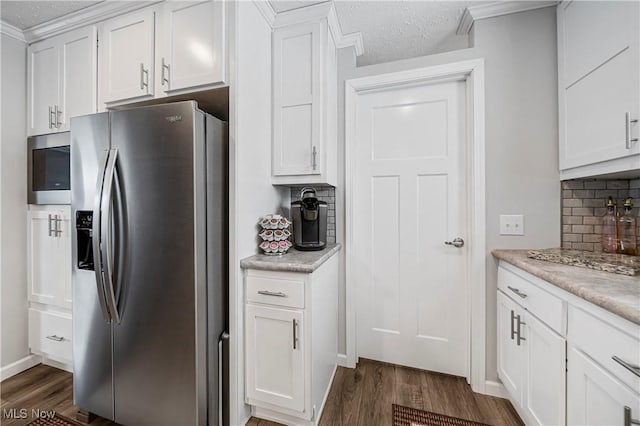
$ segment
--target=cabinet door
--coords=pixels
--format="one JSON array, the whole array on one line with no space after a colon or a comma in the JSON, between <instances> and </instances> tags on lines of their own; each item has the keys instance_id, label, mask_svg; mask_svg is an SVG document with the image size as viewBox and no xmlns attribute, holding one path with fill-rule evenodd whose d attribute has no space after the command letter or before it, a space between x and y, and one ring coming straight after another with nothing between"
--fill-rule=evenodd
<instances>
[{"instance_id":1,"label":"cabinet door","mask_svg":"<svg viewBox=\"0 0 640 426\"><path fill-rule=\"evenodd\" d=\"M517 337L517 329L518 325L515 317L520 314L523 322L524 320L522 317L524 310L498 290L498 310L497 314L498 330L498 334L497 338L498 348L497 360L498 362L498 375L511 397L515 405L522 406L523 398L523 377L525 357L523 342L518 346Z\"/></svg>"},{"instance_id":2,"label":"cabinet door","mask_svg":"<svg viewBox=\"0 0 640 426\"><path fill-rule=\"evenodd\" d=\"M323 78L323 66L321 47L322 25L318 22L294 25L275 30L273 36L273 125L272 174L276 176L320 174L322 168L321 137L322 109L321 82Z\"/></svg>"},{"instance_id":3,"label":"cabinet door","mask_svg":"<svg viewBox=\"0 0 640 426\"><path fill-rule=\"evenodd\" d=\"M258 405L262 402L280 407L303 412L304 408L305 383L303 335L303 315L301 311L246 304L246 394L251 404Z\"/></svg>"},{"instance_id":4,"label":"cabinet door","mask_svg":"<svg viewBox=\"0 0 640 426\"><path fill-rule=\"evenodd\" d=\"M95 113L97 106L97 33L94 25L64 34L58 38L60 52L59 59L60 81L60 95L57 121L61 132L70 130L70 117Z\"/></svg>"},{"instance_id":5,"label":"cabinet door","mask_svg":"<svg viewBox=\"0 0 640 426\"><path fill-rule=\"evenodd\" d=\"M633 419L640 420L640 397L637 392L624 385L586 355L575 347L569 346L568 354L567 391L567 424L574 425L625 425L624 418L625 406L630 408Z\"/></svg>"},{"instance_id":6,"label":"cabinet door","mask_svg":"<svg viewBox=\"0 0 640 426\"><path fill-rule=\"evenodd\" d=\"M162 51L157 68L161 75L161 81L162 89L167 92L199 86L225 82L226 78L225 21L225 2L217 1L189 2L181 2L171 1L164 4L162 24L161 47Z\"/></svg>"},{"instance_id":7,"label":"cabinet door","mask_svg":"<svg viewBox=\"0 0 640 426\"><path fill-rule=\"evenodd\" d=\"M29 45L28 52L28 135L35 135L55 132L53 113L58 101L59 94L58 57L58 44L54 38Z\"/></svg>"},{"instance_id":8,"label":"cabinet door","mask_svg":"<svg viewBox=\"0 0 640 426\"><path fill-rule=\"evenodd\" d=\"M47 209L45 210L28 210L28 268L29 300L36 302L71 308L70 249L69 215L58 209Z\"/></svg>"},{"instance_id":9,"label":"cabinet door","mask_svg":"<svg viewBox=\"0 0 640 426\"><path fill-rule=\"evenodd\" d=\"M558 9L559 92L560 170L596 163L640 153L640 142L627 144L625 116L629 112L632 119L640 119L640 30L638 24L640 20L640 2L573 1L560 4ZM640 125L631 123L632 137L638 137Z\"/></svg>"},{"instance_id":10,"label":"cabinet door","mask_svg":"<svg viewBox=\"0 0 640 426\"><path fill-rule=\"evenodd\" d=\"M154 69L155 13L152 9L112 19L103 24L100 39L100 52L101 87L103 91L102 100L107 103L130 99L153 96L154 92Z\"/></svg>"},{"instance_id":11,"label":"cabinet door","mask_svg":"<svg viewBox=\"0 0 640 426\"><path fill-rule=\"evenodd\" d=\"M524 391L525 399L523 405L525 415L529 418L531 423L547 425L558 424L564 424L565 416L566 340L530 314L526 313L526 326L522 327L525 339L524 344L526 355L525 387Z\"/></svg>"}]
</instances>

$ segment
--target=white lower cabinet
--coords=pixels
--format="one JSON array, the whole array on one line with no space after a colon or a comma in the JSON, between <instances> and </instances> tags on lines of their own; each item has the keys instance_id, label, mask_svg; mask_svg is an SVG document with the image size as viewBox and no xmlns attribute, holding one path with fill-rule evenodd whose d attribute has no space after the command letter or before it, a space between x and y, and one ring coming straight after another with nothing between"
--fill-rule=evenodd
<instances>
[{"instance_id":1,"label":"white lower cabinet","mask_svg":"<svg viewBox=\"0 0 640 426\"><path fill-rule=\"evenodd\" d=\"M252 406L252 415L261 418L289 425L318 425L337 365L337 310L338 256L333 256L312 273L245 269L245 372L246 402Z\"/></svg>"},{"instance_id":2,"label":"white lower cabinet","mask_svg":"<svg viewBox=\"0 0 640 426\"><path fill-rule=\"evenodd\" d=\"M530 312L498 290L498 374L509 394L512 402L527 424L563 424L565 419L565 339L539 320Z\"/></svg>"},{"instance_id":3,"label":"white lower cabinet","mask_svg":"<svg viewBox=\"0 0 640 426\"><path fill-rule=\"evenodd\" d=\"M72 299L71 276L71 232L70 207L61 205L31 205L27 212L27 231L28 299L30 304L28 319L29 334L28 339L31 352L62 363L69 369L72 364L72 323L71 318Z\"/></svg>"},{"instance_id":4,"label":"white lower cabinet","mask_svg":"<svg viewBox=\"0 0 640 426\"><path fill-rule=\"evenodd\" d=\"M304 369L304 357L305 347L302 332L304 328L303 315L302 311L248 304L246 308L247 354L247 367L253 370L247 373L247 398L275 405L300 412L304 412Z\"/></svg>"},{"instance_id":5,"label":"white lower cabinet","mask_svg":"<svg viewBox=\"0 0 640 426\"><path fill-rule=\"evenodd\" d=\"M505 262L500 262L498 274L497 316L498 324L498 375L509 395L510 400L526 424L561 425L617 425L632 426L632 421L640 421L640 326L611 313Z\"/></svg>"}]
</instances>

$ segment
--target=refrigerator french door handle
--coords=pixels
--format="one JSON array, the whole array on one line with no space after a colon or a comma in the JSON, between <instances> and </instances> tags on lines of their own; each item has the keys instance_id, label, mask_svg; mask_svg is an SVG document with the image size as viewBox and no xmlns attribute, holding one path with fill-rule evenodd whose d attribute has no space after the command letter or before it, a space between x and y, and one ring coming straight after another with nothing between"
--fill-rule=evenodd
<instances>
[{"instance_id":1,"label":"refrigerator french door handle","mask_svg":"<svg viewBox=\"0 0 640 426\"><path fill-rule=\"evenodd\" d=\"M117 304L115 295L111 253L112 253L111 240L111 234L109 214L112 201L113 184L115 177L117 156L118 152L117 148L111 148L109 154L105 169L100 208L100 241L102 266L104 281L104 286L107 305L110 313L112 322L116 324L120 324L120 317L117 308Z\"/></svg>"},{"instance_id":2,"label":"refrigerator french door handle","mask_svg":"<svg viewBox=\"0 0 640 426\"><path fill-rule=\"evenodd\" d=\"M94 211L93 212L92 237L94 260L94 267L96 279L98 297L104 318L107 322L111 321L111 316L108 309L106 299L103 272L103 263L100 239L102 222L101 217L101 206L103 195L103 190L105 179L105 173L109 158L110 151L105 151L104 159L101 166L96 187L96 194Z\"/></svg>"}]
</instances>

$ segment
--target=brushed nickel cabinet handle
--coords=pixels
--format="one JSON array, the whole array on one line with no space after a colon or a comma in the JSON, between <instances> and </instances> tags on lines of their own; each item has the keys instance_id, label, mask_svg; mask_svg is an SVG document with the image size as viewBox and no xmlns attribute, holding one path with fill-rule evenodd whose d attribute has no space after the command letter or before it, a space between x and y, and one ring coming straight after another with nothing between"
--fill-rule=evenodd
<instances>
[{"instance_id":1,"label":"brushed nickel cabinet handle","mask_svg":"<svg viewBox=\"0 0 640 426\"><path fill-rule=\"evenodd\" d=\"M612 356L613 361L614 361L622 366L637 376L640 377L640 366L634 365L627 362L616 356Z\"/></svg>"},{"instance_id":2,"label":"brushed nickel cabinet handle","mask_svg":"<svg viewBox=\"0 0 640 426\"><path fill-rule=\"evenodd\" d=\"M55 109L55 115L54 113L55 119L55 127L59 129L62 123L60 120L60 116L61 116L63 112L56 104Z\"/></svg>"},{"instance_id":3,"label":"brushed nickel cabinet handle","mask_svg":"<svg viewBox=\"0 0 640 426\"><path fill-rule=\"evenodd\" d=\"M52 216L50 213L48 216L48 236L52 237L52 234L54 231L52 227Z\"/></svg>"},{"instance_id":4,"label":"brushed nickel cabinet handle","mask_svg":"<svg viewBox=\"0 0 640 426\"><path fill-rule=\"evenodd\" d=\"M47 339L59 342L64 341L64 337L59 336L55 335L49 335L51 336L46 336Z\"/></svg>"},{"instance_id":5,"label":"brushed nickel cabinet handle","mask_svg":"<svg viewBox=\"0 0 640 426\"><path fill-rule=\"evenodd\" d=\"M633 142L638 142L638 138L632 138L631 135L631 123L637 123L639 119L633 119L633 121L630 117L630 113L626 111L625 116L625 145L626 149L631 149L631 146Z\"/></svg>"},{"instance_id":6,"label":"brushed nickel cabinet handle","mask_svg":"<svg viewBox=\"0 0 640 426\"><path fill-rule=\"evenodd\" d=\"M293 334L293 349L296 350L297 348L298 341L297 332L297 323L296 319L294 319L292 320Z\"/></svg>"},{"instance_id":7,"label":"brushed nickel cabinet handle","mask_svg":"<svg viewBox=\"0 0 640 426\"><path fill-rule=\"evenodd\" d=\"M521 342L526 340L526 338L522 337L521 334L521 325L526 325L526 323L522 321L520 315L518 315L516 316L517 324L517 345L520 346Z\"/></svg>"},{"instance_id":8,"label":"brushed nickel cabinet handle","mask_svg":"<svg viewBox=\"0 0 640 426\"><path fill-rule=\"evenodd\" d=\"M140 90L144 90L146 86L147 94L149 90L149 71L144 68L144 64L140 62Z\"/></svg>"},{"instance_id":9,"label":"brushed nickel cabinet handle","mask_svg":"<svg viewBox=\"0 0 640 426\"><path fill-rule=\"evenodd\" d=\"M522 298L526 298L527 296L528 295L522 292L517 288L511 287L512 286L508 286L506 287L517 295Z\"/></svg>"},{"instance_id":10,"label":"brushed nickel cabinet handle","mask_svg":"<svg viewBox=\"0 0 640 426\"><path fill-rule=\"evenodd\" d=\"M631 408L625 405L624 410L624 426L639 425L640 425L640 420L633 419L632 417Z\"/></svg>"},{"instance_id":11,"label":"brushed nickel cabinet handle","mask_svg":"<svg viewBox=\"0 0 640 426\"><path fill-rule=\"evenodd\" d=\"M169 88L170 68L169 64L165 64L165 60L164 56L161 60L161 82L164 87L166 81L167 88L168 86ZM165 75L165 68L166 70L166 78Z\"/></svg>"},{"instance_id":12,"label":"brushed nickel cabinet handle","mask_svg":"<svg viewBox=\"0 0 640 426\"><path fill-rule=\"evenodd\" d=\"M54 218L54 231L53 231L55 236L60 236L62 233L62 229L60 228L60 224L62 221L62 219L57 215L55 215Z\"/></svg>"},{"instance_id":13,"label":"brushed nickel cabinet handle","mask_svg":"<svg viewBox=\"0 0 640 426\"><path fill-rule=\"evenodd\" d=\"M51 129L53 128L53 122L52 117L53 113L53 109L50 105L48 108L49 127L49 129Z\"/></svg>"},{"instance_id":14,"label":"brushed nickel cabinet handle","mask_svg":"<svg viewBox=\"0 0 640 426\"><path fill-rule=\"evenodd\" d=\"M511 336L511 340L514 340L516 333L514 325L515 317L516 319L515 314L513 310L511 310L511 321L510 328Z\"/></svg>"},{"instance_id":15,"label":"brushed nickel cabinet handle","mask_svg":"<svg viewBox=\"0 0 640 426\"><path fill-rule=\"evenodd\" d=\"M258 294L269 296L278 297L284 297L288 296L284 293L282 292L274 292L266 290L260 290L259 289Z\"/></svg>"},{"instance_id":16,"label":"brushed nickel cabinet handle","mask_svg":"<svg viewBox=\"0 0 640 426\"><path fill-rule=\"evenodd\" d=\"M317 166L317 150L316 146L313 146L312 151L312 166L314 171L316 170Z\"/></svg>"}]
</instances>

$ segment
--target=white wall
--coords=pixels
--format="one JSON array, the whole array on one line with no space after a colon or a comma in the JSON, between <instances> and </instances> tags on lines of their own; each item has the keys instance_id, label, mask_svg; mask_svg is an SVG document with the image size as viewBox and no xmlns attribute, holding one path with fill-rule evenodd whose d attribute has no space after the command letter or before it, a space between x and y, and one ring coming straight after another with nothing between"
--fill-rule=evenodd
<instances>
[{"instance_id":1,"label":"white wall","mask_svg":"<svg viewBox=\"0 0 640 426\"><path fill-rule=\"evenodd\" d=\"M496 286L497 264L491 256L491 250L499 248L528 248L557 247L560 243L560 188L558 163L556 20L553 7L476 21L473 37L476 47L434 55L356 68L348 53L339 55L339 77L344 80L478 58L485 58L485 117L486 171L487 321L486 374L488 380L496 380ZM525 214L525 237L503 237L498 235L499 214ZM344 242L344 192L339 190L336 194L337 236L339 242ZM344 312L340 316L340 351L345 352ZM340 186L344 188L344 166L342 164ZM340 133L340 144L344 150L344 133ZM344 121L344 103L338 116ZM344 280L339 294L344 297ZM340 306L344 310L344 298Z\"/></svg>"},{"instance_id":2,"label":"white wall","mask_svg":"<svg viewBox=\"0 0 640 426\"><path fill-rule=\"evenodd\" d=\"M0 123L1 129L0 152L0 293L1 303L0 322L1 326L0 349L0 365L4 367L29 355L28 342L26 263L26 178L26 44L2 33L0 44L1 88L1 102Z\"/></svg>"},{"instance_id":3,"label":"white wall","mask_svg":"<svg viewBox=\"0 0 640 426\"><path fill-rule=\"evenodd\" d=\"M289 203L289 188L271 186L271 29L253 2L236 2L235 45L230 52L236 63L232 65L232 76L230 98L230 282L231 387L231 425L244 424L249 415L248 407L244 403L244 373L243 340L237 338L243 336L243 277L239 265L239 261L258 252L257 224L261 216L276 212Z\"/></svg>"}]
</instances>

